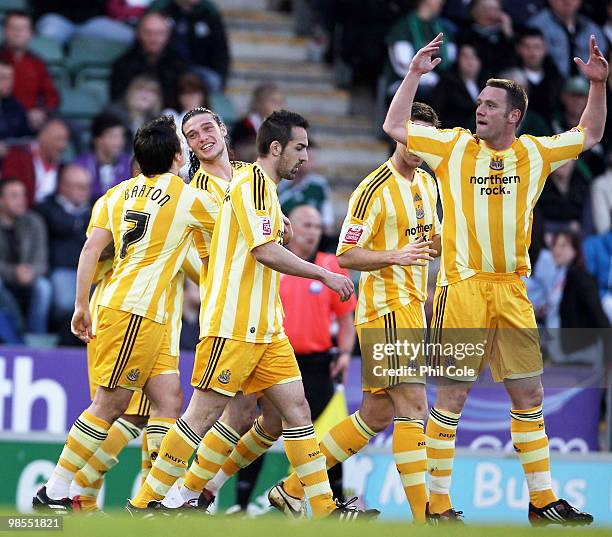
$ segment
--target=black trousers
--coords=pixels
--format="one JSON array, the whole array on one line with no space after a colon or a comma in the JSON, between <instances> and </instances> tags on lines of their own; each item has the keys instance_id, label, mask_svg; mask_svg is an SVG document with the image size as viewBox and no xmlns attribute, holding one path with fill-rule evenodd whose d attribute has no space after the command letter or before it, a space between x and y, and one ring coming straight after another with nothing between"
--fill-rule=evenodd
<instances>
[{"instance_id":1,"label":"black trousers","mask_svg":"<svg viewBox=\"0 0 612 537\"><path fill-rule=\"evenodd\" d=\"M296 356L300 369L306 397L310 407L313 423L323 412L334 395L334 384L330 374L330 365L333 359L330 352ZM259 457L256 461L246 468L239 471L238 476L237 490L238 502L243 509L247 507L263 463L263 457ZM338 464L328 471L330 483L334 497L343 500L342 479L342 465Z\"/></svg>"}]
</instances>

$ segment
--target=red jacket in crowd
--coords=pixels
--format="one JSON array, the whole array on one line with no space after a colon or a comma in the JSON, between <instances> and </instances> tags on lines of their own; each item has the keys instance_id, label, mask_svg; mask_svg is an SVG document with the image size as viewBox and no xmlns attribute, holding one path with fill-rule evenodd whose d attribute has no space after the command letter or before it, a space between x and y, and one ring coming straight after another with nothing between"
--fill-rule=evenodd
<instances>
[{"instance_id":1,"label":"red jacket in crowd","mask_svg":"<svg viewBox=\"0 0 612 537\"><path fill-rule=\"evenodd\" d=\"M5 48L0 49L0 59L9 63L14 67L14 83L13 96L28 110L38 107L41 107L49 110L57 108L59 101L59 97L52 80L44 63L37 57L31 53L27 52L18 60L13 53Z\"/></svg>"}]
</instances>

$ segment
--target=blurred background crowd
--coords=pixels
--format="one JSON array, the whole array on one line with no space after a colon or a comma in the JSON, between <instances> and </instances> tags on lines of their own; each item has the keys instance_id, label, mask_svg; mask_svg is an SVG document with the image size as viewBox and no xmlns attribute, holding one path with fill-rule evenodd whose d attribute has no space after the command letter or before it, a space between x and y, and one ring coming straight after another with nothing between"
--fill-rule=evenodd
<instances>
[{"instance_id":1,"label":"blurred background crowd","mask_svg":"<svg viewBox=\"0 0 612 537\"><path fill-rule=\"evenodd\" d=\"M551 136L577 125L587 100L589 83L580 77L572 57L588 57L588 36L594 34L602 51L612 60L612 0L87 0L0 0L0 343L79 344L68 332L73 307L76 267L93 201L110 187L131 176L131 141L137 128L162 112L174 115L179 125L184 112L198 105L217 110L229 127L235 159L255 160L254 141L258 126L272 110L287 107L304 114L312 124L310 158L296 181L278 186L284 213L303 203L316 207L322 218L321 248L333 251L349 194L361 179L388 158L390 146L380 128L389 102L417 50L441 31L445 34L441 66L423 79L417 97L435 107L443 126L473 128L476 97L488 77L499 76L516 80L529 92L529 108L520 133ZM612 125L609 119L603 143L554 173L546 183L533 220L532 265L536 268L528 289L544 328L608 328L612 315ZM185 324L197 324L198 292L191 287L185 295Z\"/></svg>"}]
</instances>

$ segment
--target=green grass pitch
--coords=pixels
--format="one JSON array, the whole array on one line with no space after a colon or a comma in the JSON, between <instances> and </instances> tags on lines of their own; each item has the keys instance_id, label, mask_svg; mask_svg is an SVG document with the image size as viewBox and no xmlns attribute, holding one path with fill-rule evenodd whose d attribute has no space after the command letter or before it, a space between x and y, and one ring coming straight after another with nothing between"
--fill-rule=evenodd
<instances>
[{"instance_id":1,"label":"green grass pitch","mask_svg":"<svg viewBox=\"0 0 612 537\"><path fill-rule=\"evenodd\" d=\"M466 537L524 537L528 532L537 537L557 537L560 529L546 528L530 529L525 526L476 526L467 524L463 526L426 527L418 527L411 524L381 521L343 524L330 521L290 521L277 516L266 516L255 519L241 519L233 517L200 515L187 518L160 518L149 520L132 519L129 515L122 513L110 513L111 516L81 516L65 517L63 531L19 531L19 535L55 535L63 537L125 537L130 536L155 537L192 537L218 535L225 537L336 537L343 534L353 537L398 537L404 535L415 537L431 535ZM610 528L576 529L564 529L565 536L586 534L593 537L610 537Z\"/></svg>"}]
</instances>

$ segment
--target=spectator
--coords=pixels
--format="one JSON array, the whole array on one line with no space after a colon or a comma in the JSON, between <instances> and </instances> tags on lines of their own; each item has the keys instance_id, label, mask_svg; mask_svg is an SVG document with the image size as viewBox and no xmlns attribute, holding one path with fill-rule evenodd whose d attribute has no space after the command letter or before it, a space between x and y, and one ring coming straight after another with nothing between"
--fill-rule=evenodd
<instances>
[{"instance_id":1,"label":"spectator","mask_svg":"<svg viewBox=\"0 0 612 537\"><path fill-rule=\"evenodd\" d=\"M249 111L247 115L237 121L231 136L234 148L237 159L252 163L257 157L255 145L256 135L259 128L264 119L273 112L284 108L285 96L280 87L275 84L269 83L264 83L254 88Z\"/></svg>"},{"instance_id":2,"label":"spectator","mask_svg":"<svg viewBox=\"0 0 612 537\"><path fill-rule=\"evenodd\" d=\"M21 314L19 310L19 306L10 292L4 286L0 277L0 343L5 344L21 344L23 341L21 336L22 332L22 323Z\"/></svg>"},{"instance_id":3,"label":"spectator","mask_svg":"<svg viewBox=\"0 0 612 537\"><path fill-rule=\"evenodd\" d=\"M28 123L27 115L24 108L13 96L14 70L11 64L4 61L0 60L0 163L8 151L8 147L21 138L27 136L31 133Z\"/></svg>"},{"instance_id":4,"label":"spectator","mask_svg":"<svg viewBox=\"0 0 612 537\"><path fill-rule=\"evenodd\" d=\"M106 0L106 9L108 16L112 19L123 22L135 27L137 25L138 21L145 12L151 0Z\"/></svg>"},{"instance_id":5,"label":"spectator","mask_svg":"<svg viewBox=\"0 0 612 537\"><path fill-rule=\"evenodd\" d=\"M388 47L388 57L385 72L387 94L388 98L394 95L401 81L404 77L415 53L430 41L438 34L445 31L443 24L439 16L444 4L444 0L420 0L416 10L405 15L390 29L386 39ZM439 74L451 65L456 56L456 49L451 39L447 35L440 49L441 63L436 70L421 77L417 98L423 100L428 95L439 80Z\"/></svg>"},{"instance_id":6,"label":"spectator","mask_svg":"<svg viewBox=\"0 0 612 537\"><path fill-rule=\"evenodd\" d=\"M327 179L323 176L315 172L316 164L316 146L311 138L308 150L309 159L300 168L293 180L282 180L277 189L279 199L283 213L288 215L297 207L305 205L316 208L319 213L322 227L323 242L328 243L335 242L331 245L334 251L338 241L334 239L334 215L331 191Z\"/></svg>"},{"instance_id":7,"label":"spectator","mask_svg":"<svg viewBox=\"0 0 612 537\"><path fill-rule=\"evenodd\" d=\"M41 334L46 332L51 299L51 285L44 275L47 271L48 265L47 235L44 223L39 215L27 209L26 189L21 180L6 178L0 182L0 276L7 289L16 300L25 318L26 331L30 333Z\"/></svg>"},{"instance_id":8,"label":"spectator","mask_svg":"<svg viewBox=\"0 0 612 537\"><path fill-rule=\"evenodd\" d=\"M105 12L106 0L54 0L50 6L48 0L30 0L39 16L36 27L39 34L48 37L65 44L75 37L87 37L131 43L134 36L134 31L129 25L100 14Z\"/></svg>"},{"instance_id":9,"label":"spectator","mask_svg":"<svg viewBox=\"0 0 612 537\"><path fill-rule=\"evenodd\" d=\"M193 282L189 278L185 278L184 298L182 316L182 324L180 334L180 349L192 351L199 342L199 322L200 298L199 287Z\"/></svg>"},{"instance_id":10,"label":"spectator","mask_svg":"<svg viewBox=\"0 0 612 537\"><path fill-rule=\"evenodd\" d=\"M155 0L151 6L151 10L160 12L174 21L172 36L172 42L187 65L201 77L210 92L221 92L224 88L230 65L230 59L229 50L225 28L222 17L214 4L208 0Z\"/></svg>"},{"instance_id":11,"label":"spectator","mask_svg":"<svg viewBox=\"0 0 612 537\"><path fill-rule=\"evenodd\" d=\"M113 104L107 109L107 113L121 118L125 118L130 132L129 140L130 144L137 131L141 126L159 115L162 108L162 89L157 79L148 75L143 74L132 79L128 87L122 100Z\"/></svg>"},{"instance_id":12,"label":"spectator","mask_svg":"<svg viewBox=\"0 0 612 537\"><path fill-rule=\"evenodd\" d=\"M125 128L122 120L117 116L103 113L94 119L91 130L92 136L92 150L77 157L73 163L86 169L90 174L92 181L90 190L92 198L96 199L106 192L109 188L130 177L130 167L131 155L124 150L126 145Z\"/></svg>"},{"instance_id":13,"label":"spectator","mask_svg":"<svg viewBox=\"0 0 612 537\"><path fill-rule=\"evenodd\" d=\"M481 63L476 50L472 45L465 43L458 47L457 62L451 68L443 72L438 83L432 92L431 103L433 107L439 115L442 128L452 128L460 126L475 131L475 116L476 100L480 92L483 81L480 76L481 70Z\"/></svg>"},{"instance_id":14,"label":"spectator","mask_svg":"<svg viewBox=\"0 0 612 537\"><path fill-rule=\"evenodd\" d=\"M76 339L70 335L70 321L74 308L76 284L76 269L82 247L86 239L86 232L92 208L91 201L92 176L85 168L72 164L63 168L60 174L57 193L50 195L36 208L45 221L49 237L49 256L50 278L53 290L52 299L52 318L59 328L61 345L76 343Z\"/></svg>"},{"instance_id":15,"label":"spectator","mask_svg":"<svg viewBox=\"0 0 612 537\"><path fill-rule=\"evenodd\" d=\"M582 0L549 0L549 7L543 10L529 21L529 25L540 29L543 33L552 59L561 75L565 78L580 74L573 57L588 58L589 54L589 36L594 33L601 51L605 54L608 47L602 31L593 21L578 13Z\"/></svg>"},{"instance_id":16,"label":"spectator","mask_svg":"<svg viewBox=\"0 0 612 537\"><path fill-rule=\"evenodd\" d=\"M509 15L502 10L501 0L472 0L470 7L471 22L462 28L457 35L456 39L457 43L469 43L474 46L482 63L482 74L485 79L512 65L514 57L513 41L514 33L512 21Z\"/></svg>"},{"instance_id":17,"label":"spectator","mask_svg":"<svg viewBox=\"0 0 612 537\"><path fill-rule=\"evenodd\" d=\"M32 207L35 202L39 202L56 190L58 170L65 150L69 140L69 131L65 123L59 119L51 119L41 128L35 141L25 146L14 146L8 152L2 164L1 178L13 177L25 184L28 206Z\"/></svg>"},{"instance_id":18,"label":"spectator","mask_svg":"<svg viewBox=\"0 0 612 537\"><path fill-rule=\"evenodd\" d=\"M585 214L589 200L589 188L590 174L583 161L575 159L560 167L551 174L546 182L538 203L545 221L545 229L552 231L557 231L571 226L573 230L580 230L586 221Z\"/></svg>"},{"instance_id":19,"label":"spectator","mask_svg":"<svg viewBox=\"0 0 612 537\"><path fill-rule=\"evenodd\" d=\"M564 85L560 96L562 107L553 117L551 124L552 125L553 133L558 134L579 125L580 119L587 103L589 88L589 84L587 80L579 76L568 78ZM580 162L584 163L590 171L589 178L603 173L605 169L605 161L603 144L599 143L590 150L582 153L580 157Z\"/></svg>"},{"instance_id":20,"label":"spectator","mask_svg":"<svg viewBox=\"0 0 612 537\"><path fill-rule=\"evenodd\" d=\"M594 180L591 189L592 208L594 229L596 233L600 234L609 233L612 229L612 151L608 155L608 166L606 172Z\"/></svg>"},{"instance_id":21,"label":"spectator","mask_svg":"<svg viewBox=\"0 0 612 537\"><path fill-rule=\"evenodd\" d=\"M584 257L589 271L596 280L603 309L607 316L609 321L612 322L612 231L609 230L601 235L596 235L587 237L584 242Z\"/></svg>"},{"instance_id":22,"label":"spectator","mask_svg":"<svg viewBox=\"0 0 612 537\"><path fill-rule=\"evenodd\" d=\"M515 47L518 60L517 64L527 78L528 84L525 89L529 95L529 109L534 111L544 118L551 118L556 110L556 107L560 97L560 91L563 85L563 80L556 67L547 53L547 47L542 31L535 28L526 28L519 34Z\"/></svg>"},{"instance_id":23,"label":"spectator","mask_svg":"<svg viewBox=\"0 0 612 537\"><path fill-rule=\"evenodd\" d=\"M31 128L37 131L45 122L49 113L57 108L59 103L59 97L52 80L43 62L27 50L32 37L32 22L30 17L27 13L14 11L7 14L4 21L4 42L0 52L0 59L11 64L14 69L14 81L13 96L28 110L28 118Z\"/></svg>"},{"instance_id":24,"label":"spectator","mask_svg":"<svg viewBox=\"0 0 612 537\"><path fill-rule=\"evenodd\" d=\"M530 299L538 316L547 330L542 342L550 358L554 361L586 361L597 364L601 359L601 348L594 347L593 334L586 331L579 333L568 331L560 333L558 329L587 328L609 328L609 322L602 308L595 279L586 271L580 234L569 231L562 231L555 234L551 243L551 250L542 252L527 286Z\"/></svg>"},{"instance_id":25,"label":"spectator","mask_svg":"<svg viewBox=\"0 0 612 537\"><path fill-rule=\"evenodd\" d=\"M122 56L116 60L112 67L111 84L111 99L116 100L122 98L132 80L139 75L146 74L159 80L162 90L165 106L171 106L176 95L176 80L185 71L187 66L178 53L169 46L170 30L168 20L159 13L147 13L140 19L137 29L137 39L135 44Z\"/></svg>"}]
</instances>

